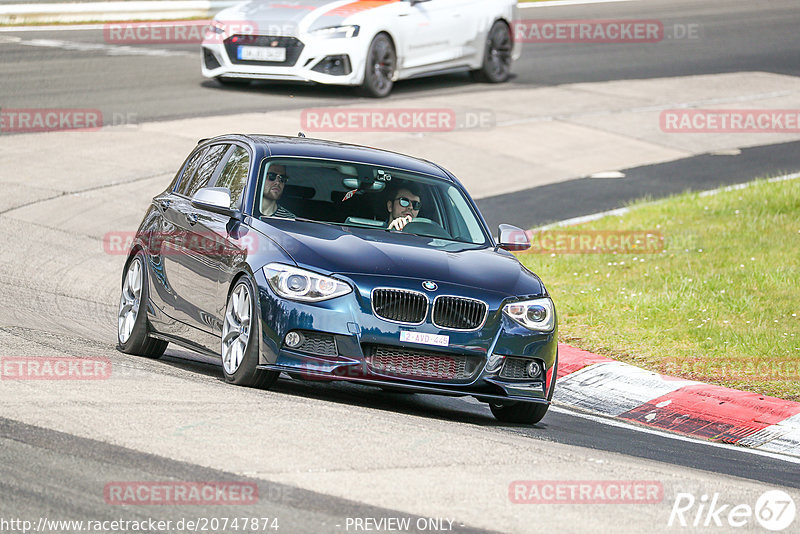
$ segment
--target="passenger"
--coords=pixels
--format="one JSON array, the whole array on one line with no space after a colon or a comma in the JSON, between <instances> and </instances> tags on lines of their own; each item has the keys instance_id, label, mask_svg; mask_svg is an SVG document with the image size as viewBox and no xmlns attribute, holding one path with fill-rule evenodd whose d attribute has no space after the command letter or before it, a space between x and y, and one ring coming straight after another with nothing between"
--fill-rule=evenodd
<instances>
[{"instance_id":1,"label":"passenger","mask_svg":"<svg viewBox=\"0 0 800 534\"><path fill-rule=\"evenodd\" d=\"M287 209L279 205L277 201L281 198L285 186L289 179L285 165L279 164L272 164L267 172L263 186L263 191L261 203L261 210L262 216L267 217L296 218L294 214Z\"/></svg>"}]
</instances>

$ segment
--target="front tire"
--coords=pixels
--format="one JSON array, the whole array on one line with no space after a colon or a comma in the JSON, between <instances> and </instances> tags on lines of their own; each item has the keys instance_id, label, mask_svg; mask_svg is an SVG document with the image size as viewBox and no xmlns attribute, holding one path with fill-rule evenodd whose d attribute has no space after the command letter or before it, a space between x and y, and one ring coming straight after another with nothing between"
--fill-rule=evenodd
<instances>
[{"instance_id":1,"label":"front tire","mask_svg":"<svg viewBox=\"0 0 800 534\"><path fill-rule=\"evenodd\" d=\"M272 386L278 378L280 372L257 369L259 348L258 337L259 330L258 307L255 295L254 287L249 277L245 276L236 283L228 298L223 326L221 346L221 352L225 381L236 385L266 389Z\"/></svg>"},{"instance_id":2,"label":"front tire","mask_svg":"<svg viewBox=\"0 0 800 534\"><path fill-rule=\"evenodd\" d=\"M541 421L548 411L549 405L545 404L522 402L516 402L512 404L499 404L491 403L490 408L496 419L505 423L516 423L533 425Z\"/></svg>"},{"instance_id":3,"label":"front tire","mask_svg":"<svg viewBox=\"0 0 800 534\"><path fill-rule=\"evenodd\" d=\"M123 279L118 316L118 347L122 352L156 359L162 356L167 347L167 342L149 337L147 321L147 305L149 301L148 284L145 254L140 250L127 265Z\"/></svg>"},{"instance_id":4,"label":"front tire","mask_svg":"<svg viewBox=\"0 0 800 534\"><path fill-rule=\"evenodd\" d=\"M482 68L470 72L471 76L475 81L491 83L504 83L510 78L512 61L512 49L513 45L511 33L507 23L500 21L496 21L491 28L487 36Z\"/></svg>"},{"instance_id":5,"label":"front tire","mask_svg":"<svg viewBox=\"0 0 800 534\"><path fill-rule=\"evenodd\" d=\"M397 62L396 51L390 38L385 34L379 34L373 40L368 50L364 81L361 87L363 92L368 96L376 98L383 98L389 95L393 87L393 80Z\"/></svg>"}]
</instances>

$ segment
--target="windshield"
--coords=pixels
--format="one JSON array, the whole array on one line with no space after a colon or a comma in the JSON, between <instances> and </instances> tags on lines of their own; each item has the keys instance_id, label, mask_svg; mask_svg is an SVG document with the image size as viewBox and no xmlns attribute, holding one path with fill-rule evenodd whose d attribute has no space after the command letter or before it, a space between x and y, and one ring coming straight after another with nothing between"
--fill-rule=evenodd
<instances>
[{"instance_id":1,"label":"windshield","mask_svg":"<svg viewBox=\"0 0 800 534\"><path fill-rule=\"evenodd\" d=\"M402 232L444 240L481 245L489 244L488 238L470 204L458 187L443 180L389 168L353 163L303 158L278 158L269 160L261 168L253 213L255 217L267 218L271 217L304 219L324 223L373 229L377 231L397 231L393 220L403 218Z\"/></svg>"}]
</instances>

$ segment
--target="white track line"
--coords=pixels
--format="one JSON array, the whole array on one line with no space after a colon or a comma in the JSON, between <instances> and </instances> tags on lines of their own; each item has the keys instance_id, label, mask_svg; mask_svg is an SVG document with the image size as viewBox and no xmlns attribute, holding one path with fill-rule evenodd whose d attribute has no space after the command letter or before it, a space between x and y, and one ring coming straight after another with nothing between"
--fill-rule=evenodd
<instances>
[{"instance_id":1,"label":"white track line","mask_svg":"<svg viewBox=\"0 0 800 534\"><path fill-rule=\"evenodd\" d=\"M178 23L183 23L194 26L202 22L211 21L210 17L204 20L198 19L188 20L167 20L123 22L111 21L101 24L76 24L29 26L0 26L0 33L7 32L36 32L49 31L53 32L62 31L94 31L103 30L110 26L123 26L127 24L134 25L146 24L148 28L173 27Z\"/></svg>"},{"instance_id":2,"label":"white track line","mask_svg":"<svg viewBox=\"0 0 800 534\"><path fill-rule=\"evenodd\" d=\"M50 39L35 39L25 40L19 37L13 36L1 36L0 43L17 44L27 46L51 48L62 50L89 52L101 52L109 56L137 56L160 57L194 57L198 54L184 51L122 45L114 45L102 43L94 43L78 42Z\"/></svg>"},{"instance_id":3,"label":"white track line","mask_svg":"<svg viewBox=\"0 0 800 534\"><path fill-rule=\"evenodd\" d=\"M702 197L711 196L723 192L745 189L753 185L751 181L746 183L734 185L707 191L700 192L698 196ZM791 180L800 178L800 173L794 173L792 174L784 175L768 179L766 182L771 183Z\"/></svg>"}]
</instances>

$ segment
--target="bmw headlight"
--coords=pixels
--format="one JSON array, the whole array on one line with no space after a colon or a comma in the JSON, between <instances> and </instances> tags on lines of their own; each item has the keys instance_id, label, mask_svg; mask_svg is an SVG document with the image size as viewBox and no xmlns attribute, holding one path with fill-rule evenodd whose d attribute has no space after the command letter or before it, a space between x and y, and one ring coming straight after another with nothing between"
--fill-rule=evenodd
<instances>
[{"instance_id":1,"label":"bmw headlight","mask_svg":"<svg viewBox=\"0 0 800 534\"><path fill-rule=\"evenodd\" d=\"M334 298L350 293L352 289L347 283L303 269L276 263L271 263L263 268L264 272L272 290L278 295L286 299L308 302L316 302Z\"/></svg>"},{"instance_id":2,"label":"bmw headlight","mask_svg":"<svg viewBox=\"0 0 800 534\"><path fill-rule=\"evenodd\" d=\"M531 330L545 332L552 331L555 325L555 312L553 304L550 298L545 297L531 300L515 302L508 304L503 307L503 312L510 318L519 324Z\"/></svg>"},{"instance_id":3,"label":"bmw headlight","mask_svg":"<svg viewBox=\"0 0 800 534\"><path fill-rule=\"evenodd\" d=\"M309 32L316 37L325 38L349 38L358 36L360 27L356 25L349 25L345 26L338 26L322 28Z\"/></svg>"}]
</instances>

